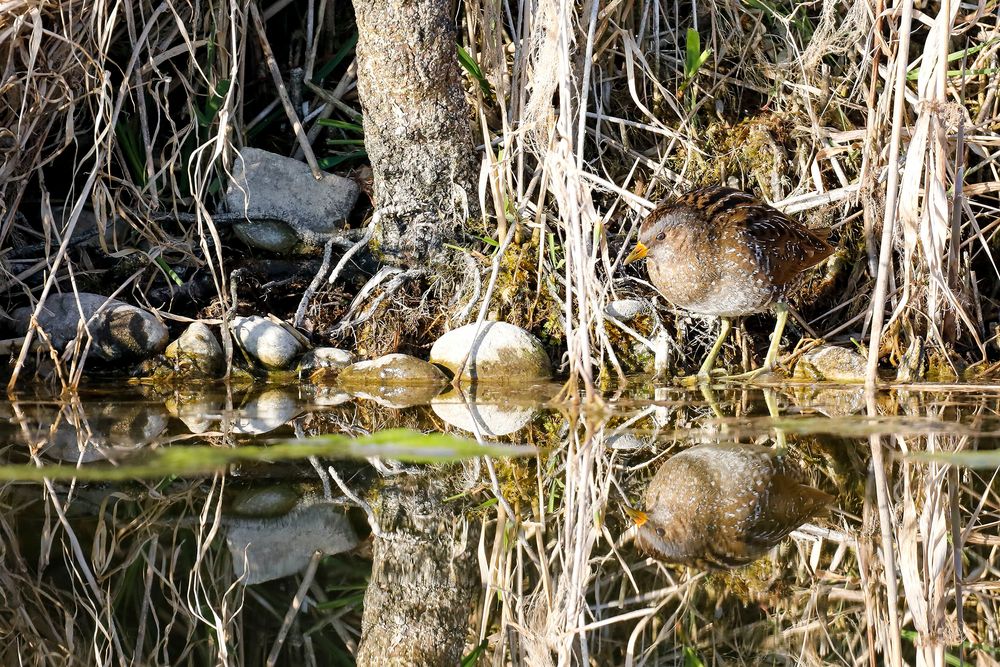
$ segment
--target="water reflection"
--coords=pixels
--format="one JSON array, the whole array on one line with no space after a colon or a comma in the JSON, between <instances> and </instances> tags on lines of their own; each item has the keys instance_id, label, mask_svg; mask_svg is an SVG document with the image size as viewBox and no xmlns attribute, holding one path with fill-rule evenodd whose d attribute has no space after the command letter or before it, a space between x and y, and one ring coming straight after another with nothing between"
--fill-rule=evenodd
<instances>
[{"instance_id":1,"label":"water reflection","mask_svg":"<svg viewBox=\"0 0 1000 667\"><path fill-rule=\"evenodd\" d=\"M538 411L539 405L551 396L551 392L546 392L543 386L534 391L519 391L506 387L491 387L487 385L473 384L450 389L432 399L431 406L435 414L450 425L479 437L493 438L513 434L527 426Z\"/></svg>"},{"instance_id":2,"label":"water reflection","mask_svg":"<svg viewBox=\"0 0 1000 667\"><path fill-rule=\"evenodd\" d=\"M416 399L385 396L377 388L363 396L315 385L224 387L205 393L121 386L68 400L31 395L0 403L3 462L44 466L60 459L84 465L122 448L181 447L190 442L229 447L325 433L363 434L391 427L464 432L471 437L535 444L540 456L524 459L485 458L448 466L402 466L390 460L342 461L319 459L235 466L227 475L151 480L127 484L12 483L1 486L0 630L25 640L0 642L0 663L226 664L239 654L250 665L275 654L278 664L377 664L389 653L451 664L480 650L479 664L771 664L881 664L895 640L904 659L947 660L994 660L1000 575L995 565L1000 508L994 470L955 469L906 459L907 451L995 450L1000 422L1000 394L988 389L897 390L879 395L872 416L858 414L857 389L810 386L761 390L733 388L703 394L639 383L594 409L551 401L558 386L497 393L479 387ZM621 505L646 507L649 519L637 532ZM77 609L69 620L52 609Z\"/></svg>"},{"instance_id":3,"label":"water reflection","mask_svg":"<svg viewBox=\"0 0 1000 667\"><path fill-rule=\"evenodd\" d=\"M771 448L751 444L720 443L694 446L671 457L662 465L649 483L645 495L646 511L631 513L638 527L639 546L661 560L689 565L728 568L744 565L763 555L788 534L829 505L833 499L829 494L798 482L790 461Z\"/></svg>"},{"instance_id":4,"label":"water reflection","mask_svg":"<svg viewBox=\"0 0 1000 667\"><path fill-rule=\"evenodd\" d=\"M224 519L226 542L232 558L234 576L242 579L245 584L257 584L299 573L305 569L315 554L331 555L353 550L358 544L358 538L341 505L325 502L304 502L277 516L253 517L228 515Z\"/></svg>"}]
</instances>

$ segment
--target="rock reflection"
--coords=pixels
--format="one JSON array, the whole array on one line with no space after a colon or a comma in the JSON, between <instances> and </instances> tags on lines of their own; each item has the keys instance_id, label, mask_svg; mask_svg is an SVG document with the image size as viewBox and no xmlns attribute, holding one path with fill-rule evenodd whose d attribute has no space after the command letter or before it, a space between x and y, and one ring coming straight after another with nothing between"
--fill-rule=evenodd
<instances>
[{"instance_id":1,"label":"rock reflection","mask_svg":"<svg viewBox=\"0 0 1000 667\"><path fill-rule=\"evenodd\" d=\"M240 434L261 434L270 432L286 424L300 414L303 408L296 392L292 388L274 387L263 391L253 396L246 401L233 420L231 426L232 432Z\"/></svg>"},{"instance_id":2,"label":"rock reflection","mask_svg":"<svg viewBox=\"0 0 1000 667\"><path fill-rule=\"evenodd\" d=\"M835 387L819 384L808 384L793 387L792 397L798 406L811 408L829 417L842 417L860 413L865 407L864 388L859 386L849 387Z\"/></svg>"},{"instance_id":3,"label":"rock reflection","mask_svg":"<svg viewBox=\"0 0 1000 667\"><path fill-rule=\"evenodd\" d=\"M64 461L84 463L106 459L111 449L131 449L153 441L163 434L167 427L169 415L163 404L108 403L86 408L77 401L63 403L40 401L10 404L11 425L19 428L21 439L30 444L45 443L39 452L50 458Z\"/></svg>"},{"instance_id":4,"label":"rock reflection","mask_svg":"<svg viewBox=\"0 0 1000 667\"><path fill-rule=\"evenodd\" d=\"M211 393L205 393L183 394L179 393L167 398L165 402L166 407L170 414L178 419L194 434L202 434L218 427L221 420L224 407L222 396Z\"/></svg>"},{"instance_id":5,"label":"rock reflection","mask_svg":"<svg viewBox=\"0 0 1000 667\"><path fill-rule=\"evenodd\" d=\"M358 538L342 507L331 503L322 502L313 504L301 503L283 516L254 518L229 516L223 521L227 527L226 542L232 556L234 576L243 577L246 584L256 584L295 574L306 567L315 552L330 555L352 550L358 543Z\"/></svg>"},{"instance_id":6,"label":"rock reflection","mask_svg":"<svg viewBox=\"0 0 1000 667\"><path fill-rule=\"evenodd\" d=\"M407 385L403 384L391 385L374 385L362 390L352 390L351 395L356 398L369 400L381 406L394 409L399 409L428 404L441 390L441 385L427 383Z\"/></svg>"},{"instance_id":7,"label":"rock reflection","mask_svg":"<svg viewBox=\"0 0 1000 667\"><path fill-rule=\"evenodd\" d=\"M505 436L518 431L528 425L536 412L537 401L520 403L510 401L510 388L493 388L480 385L451 390L434 398L431 402L432 409L435 414L450 425L467 432L487 437Z\"/></svg>"},{"instance_id":8,"label":"rock reflection","mask_svg":"<svg viewBox=\"0 0 1000 667\"><path fill-rule=\"evenodd\" d=\"M697 445L673 456L662 465L650 482L645 495L646 512L630 511L638 527L637 544L653 556L664 561L702 567L729 568L744 565L760 557L796 528L823 510L834 499L829 494L801 483L796 478L789 462L768 447L734 443Z\"/></svg>"}]
</instances>

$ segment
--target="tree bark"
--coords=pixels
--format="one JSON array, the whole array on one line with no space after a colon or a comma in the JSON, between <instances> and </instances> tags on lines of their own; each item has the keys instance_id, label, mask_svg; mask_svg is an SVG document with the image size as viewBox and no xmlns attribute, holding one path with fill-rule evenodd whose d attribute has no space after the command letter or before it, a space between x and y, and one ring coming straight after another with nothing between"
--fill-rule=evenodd
<instances>
[{"instance_id":1,"label":"tree bark","mask_svg":"<svg viewBox=\"0 0 1000 667\"><path fill-rule=\"evenodd\" d=\"M444 501L448 495L444 479L402 477L394 479L379 491L374 507L383 534L374 540L372 576L365 595L361 638L356 659L359 667L397 665L458 665L461 660L478 585L475 551L480 527L462 517L460 503Z\"/></svg>"},{"instance_id":2,"label":"tree bark","mask_svg":"<svg viewBox=\"0 0 1000 667\"><path fill-rule=\"evenodd\" d=\"M465 218L478 213L476 192L477 170L469 108L465 100L456 49L456 31L451 17L452 3L446 0L354 0L358 32L358 88L364 113L365 143L374 174L374 195L378 216L372 248L381 259L403 265L425 265L434 261L442 243L454 237L455 231Z\"/></svg>"}]
</instances>

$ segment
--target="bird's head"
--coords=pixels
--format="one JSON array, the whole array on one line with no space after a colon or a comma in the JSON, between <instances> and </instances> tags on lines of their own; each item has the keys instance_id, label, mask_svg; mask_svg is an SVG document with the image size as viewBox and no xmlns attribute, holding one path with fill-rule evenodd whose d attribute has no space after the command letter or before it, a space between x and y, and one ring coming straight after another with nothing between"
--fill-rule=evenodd
<instances>
[{"instance_id":1,"label":"bird's head","mask_svg":"<svg viewBox=\"0 0 1000 667\"><path fill-rule=\"evenodd\" d=\"M626 265L646 257L648 253L658 245L671 240L678 230L684 229L698 219L697 213L686 206L669 199L655 208L640 224L637 242L631 253L623 260Z\"/></svg>"},{"instance_id":2,"label":"bird's head","mask_svg":"<svg viewBox=\"0 0 1000 667\"><path fill-rule=\"evenodd\" d=\"M636 538L636 544L643 551L656 558L666 562L688 562L691 558L684 540L679 540L671 528L672 523L667 511L660 508L655 508L649 513L626 507L625 511L632 520L637 529Z\"/></svg>"}]
</instances>

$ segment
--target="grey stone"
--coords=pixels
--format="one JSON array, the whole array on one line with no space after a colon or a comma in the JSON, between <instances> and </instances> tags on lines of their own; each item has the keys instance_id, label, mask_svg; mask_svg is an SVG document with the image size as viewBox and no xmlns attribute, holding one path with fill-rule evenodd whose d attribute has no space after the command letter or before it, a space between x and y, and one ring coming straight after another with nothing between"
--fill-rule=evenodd
<instances>
[{"instance_id":1,"label":"grey stone","mask_svg":"<svg viewBox=\"0 0 1000 667\"><path fill-rule=\"evenodd\" d=\"M477 324L471 324L460 327L441 336L431 348L430 361L446 368L454 374L458 372L467 355L468 360L462 373L463 377L475 381L506 384L550 378L552 374L550 362L544 348L536 337L520 328L504 322L488 321L483 323L476 336Z\"/></svg>"},{"instance_id":2,"label":"grey stone","mask_svg":"<svg viewBox=\"0 0 1000 667\"><path fill-rule=\"evenodd\" d=\"M605 313L610 316L622 321L627 322L640 315L655 315L655 310L651 303L645 300L637 299L621 299L609 303L605 308Z\"/></svg>"},{"instance_id":3,"label":"grey stone","mask_svg":"<svg viewBox=\"0 0 1000 667\"><path fill-rule=\"evenodd\" d=\"M231 329L238 342L248 354L270 370L283 370L289 368L296 357L302 353L303 348L298 339L279 325L265 318L259 316L241 317L232 318Z\"/></svg>"},{"instance_id":4,"label":"grey stone","mask_svg":"<svg viewBox=\"0 0 1000 667\"><path fill-rule=\"evenodd\" d=\"M444 385L448 380L439 368L427 362L406 354L390 354L373 360L358 362L343 369L338 378L339 385L348 390L356 389L367 390L383 385Z\"/></svg>"},{"instance_id":5,"label":"grey stone","mask_svg":"<svg viewBox=\"0 0 1000 667\"><path fill-rule=\"evenodd\" d=\"M192 322L177 339L169 344L165 351L165 355L172 363L175 371L184 376L214 378L220 376L225 366L225 357L221 346L212 330L202 322Z\"/></svg>"},{"instance_id":6,"label":"grey stone","mask_svg":"<svg viewBox=\"0 0 1000 667\"><path fill-rule=\"evenodd\" d=\"M318 371L327 371L338 372L356 361L356 356L351 351L328 347L321 347L308 351L300 360L297 368L299 377L307 376Z\"/></svg>"},{"instance_id":7,"label":"grey stone","mask_svg":"<svg viewBox=\"0 0 1000 667\"><path fill-rule=\"evenodd\" d=\"M140 361L163 351L167 344L169 333L163 323L148 311L101 295L86 293L70 294L49 295L38 318L38 323L57 350L61 351L76 337L81 318L86 322L91 336L90 355L105 361ZM27 331L32 313L33 307L22 307L12 313L16 329L22 333Z\"/></svg>"},{"instance_id":8,"label":"grey stone","mask_svg":"<svg viewBox=\"0 0 1000 667\"><path fill-rule=\"evenodd\" d=\"M863 382L865 377L866 365L865 357L852 349L828 345L824 345L809 351L802 356L796 364L793 375L797 379L803 379L846 383Z\"/></svg>"},{"instance_id":9,"label":"grey stone","mask_svg":"<svg viewBox=\"0 0 1000 667\"><path fill-rule=\"evenodd\" d=\"M295 250L307 251L321 248L330 237L343 227L358 198L360 187L352 180L332 174L325 174L317 181L306 163L255 148L244 148L234 162L232 179L227 191L227 205L230 212L247 214L248 221L234 224L234 232L248 244L279 253L285 253Z\"/></svg>"}]
</instances>

